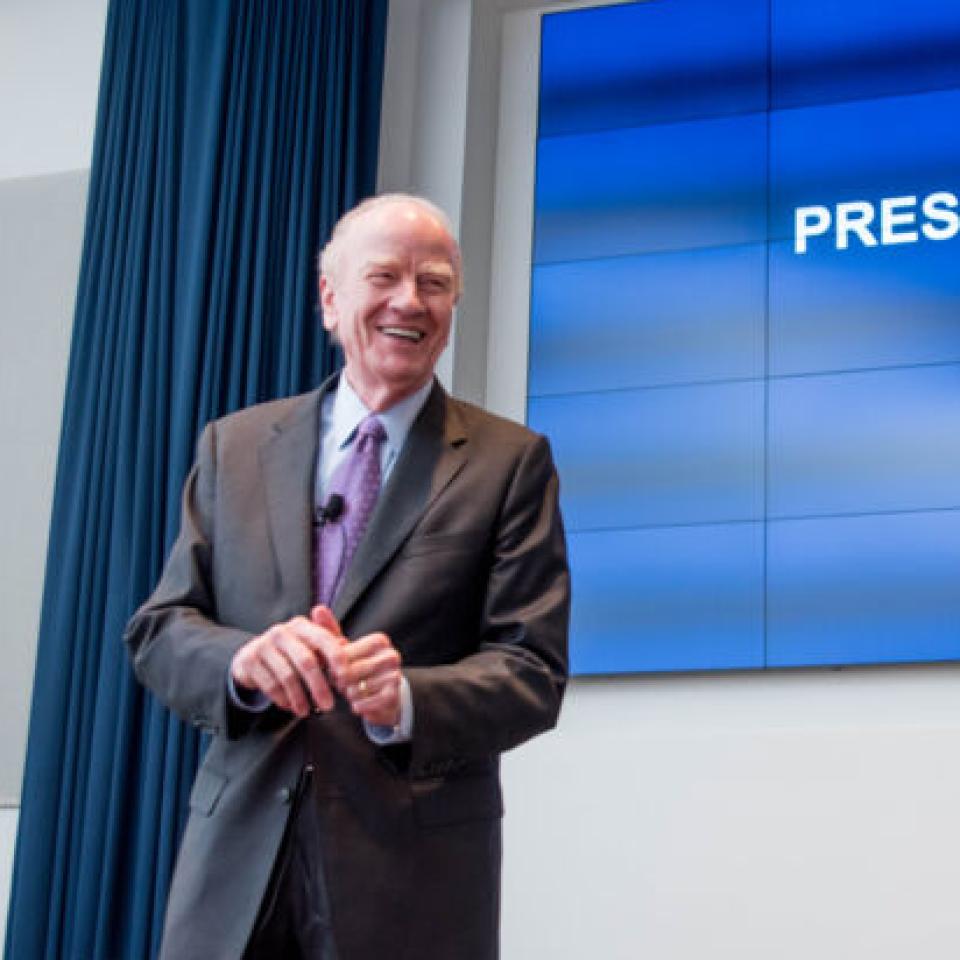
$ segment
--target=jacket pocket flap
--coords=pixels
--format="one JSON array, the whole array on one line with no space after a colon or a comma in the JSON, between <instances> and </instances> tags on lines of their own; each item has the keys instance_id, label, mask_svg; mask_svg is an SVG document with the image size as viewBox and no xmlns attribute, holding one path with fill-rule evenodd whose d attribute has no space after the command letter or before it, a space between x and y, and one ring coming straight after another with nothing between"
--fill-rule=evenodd
<instances>
[{"instance_id":1,"label":"jacket pocket flap","mask_svg":"<svg viewBox=\"0 0 960 960\"><path fill-rule=\"evenodd\" d=\"M503 807L501 790L497 777L479 776L447 779L439 778L412 782L413 804L416 817L422 826L442 826L475 820L494 819L503 816Z\"/></svg>"},{"instance_id":2,"label":"jacket pocket flap","mask_svg":"<svg viewBox=\"0 0 960 960\"><path fill-rule=\"evenodd\" d=\"M201 767L198 773L190 795L190 808L206 816L210 816L213 812L220 797L228 781L226 777L214 771Z\"/></svg>"},{"instance_id":3,"label":"jacket pocket flap","mask_svg":"<svg viewBox=\"0 0 960 960\"><path fill-rule=\"evenodd\" d=\"M444 551L468 551L474 554L482 549L487 537L487 533L483 531L468 531L450 534L415 534L406 542L401 551L403 558Z\"/></svg>"}]
</instances>

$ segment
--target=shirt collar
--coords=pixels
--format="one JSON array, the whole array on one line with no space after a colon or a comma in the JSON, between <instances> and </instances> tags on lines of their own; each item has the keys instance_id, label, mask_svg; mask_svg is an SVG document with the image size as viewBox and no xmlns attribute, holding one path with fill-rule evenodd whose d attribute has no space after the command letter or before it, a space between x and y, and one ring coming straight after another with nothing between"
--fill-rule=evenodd
<instances>
[{"instance_id":1,"label":"shirt collar","mask_svg":"<svg viewBox=\"0 0 960 960\"><path fill-rule=\"evenodd\" d=\"M340 450L351 441L359 425L371 412L363 403L350 384L346 376L340 375L332 410L332 426L336 449ZM396 453L402 448L411 427L424 405L433 387L432 378L423 387L386 410L376 414L386 430L386 446Z\"/></svg>"}]
</instances>

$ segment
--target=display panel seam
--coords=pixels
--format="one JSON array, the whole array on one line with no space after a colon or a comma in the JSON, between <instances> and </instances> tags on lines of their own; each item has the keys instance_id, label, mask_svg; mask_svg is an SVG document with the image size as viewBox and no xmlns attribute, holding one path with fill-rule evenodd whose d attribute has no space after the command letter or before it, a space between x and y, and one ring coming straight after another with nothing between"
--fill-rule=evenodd
<instances>
[{"instance_id":1,"label":"display panel seam","mask_svg":"<svg viewBox=\"0 0 960 960\"><path fill-rule=\"evenodd\" d=\"M697 114L672 120L659 119L644 123L633 123L593 127L575 128L561 132L547 134L536 137L539 143L636 130L673 127L748 116L769 116L801 110L862 103L909 99L939 93L960 92L960 85L949 84L920 88L902 92L890 91L885 93L855 95L810 100L796 103L771 105L768 110L749 109Z\"/></svg>"},{"instance_id":2,"label":"display panel seam","mask_svg":"<svg viewBox=\"0 0 960 960\"><path fill-rule=\"evenodd\" d=\"M770 514L748 518L728 518L688 521L615 525L580 526L568 525L567 534L586 535L625 532L682 529L776 523L786 523L816 520L850 519L960 513L960 502L955 505L864 511L814 512L799 514Z\"/></svg>"},{"instance_id":3,"label":"display panel seam","mask_svg":"<svg viewBox=\"0 0 960 960\"><path fill-rule=\"evenodd\" d=\"M596 389L573 390L560 392L542 393L528 393L529 399L546 400L557 400L577 397L598 396L639 393L656 390L664 390L703 386L715 386L732 384L759 383L763 381L763 376L752 376L748 377L710 378L659 383L643 384L632 386Z\"/></svg>"}]
</instances>

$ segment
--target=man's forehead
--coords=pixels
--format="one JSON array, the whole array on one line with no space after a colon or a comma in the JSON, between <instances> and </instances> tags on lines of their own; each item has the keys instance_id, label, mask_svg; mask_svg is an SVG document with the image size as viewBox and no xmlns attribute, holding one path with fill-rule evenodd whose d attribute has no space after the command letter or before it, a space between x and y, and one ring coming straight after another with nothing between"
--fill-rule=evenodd
<instances>
[{"instance_id":1,"label":"man's forehead","mask_svg":"<svg viewBox=\"0 0 960 960\"><path fill-rule=\"evenodd\" d=\"M452 242L444 231L427 231L394 225L378 229L373 224L371 229L358 231L352 239L350 257L356 263L395 263L413 260L418 266L433 265L454 268L454 255Z\"/></svg>"},{"instance_id":2,"label":"man's forehead","mask_svg":"<svg viewBox=\"0 0 960 960\"><path fill-rule=\"evenodd\" d=\"M352 232L354 241L365 248L415 245L420 247L437 249L449 259L453 242L445 226L427 211L412 204L403 205L399 203L370 211L358 220Z\"/></svg>"}]
</instances>

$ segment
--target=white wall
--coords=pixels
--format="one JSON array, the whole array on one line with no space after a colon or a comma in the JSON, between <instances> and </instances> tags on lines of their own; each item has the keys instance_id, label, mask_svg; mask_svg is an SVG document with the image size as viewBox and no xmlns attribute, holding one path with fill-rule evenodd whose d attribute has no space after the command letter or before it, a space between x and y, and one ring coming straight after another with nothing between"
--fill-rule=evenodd
<instances>
[{"instance_id":1,"label":"white wall","mask_svg":"<svg viewBox=\"0 0 960 960\"><path fill-rule=\"evenodd\" d=\"M90 162L107 4L108 0L4 0L0 5L0 129L4 130L3 149L0 153L0 180L38 176L89 168Z\"/></svg>"},{"instance_id":2,"label":"white wall","mask_svg":"<svg viewBox=\"0 0 960 960\"><path fill-rule=\"evenodd\" d=\"M0 156L0 432L3 442L0 476L0 609L4 610L3 667L0 676L0 820L0 937L5 923L35 657L39 610L65 377L84 218L107 0L4 0L0 5L0 128L4 134Z\"/></svg>"},{"instance_id":3,"label":"white wall","mask_svg":"<svg viewBox=\"0 0 960 960\"><path fill-rule=\"evenodd\" d=\"M868 958L942 960L955 957L960 936L960 817L960 665L921 666L631 677L573 681L559 729L504 758L506 801L503 960L637 960ZM440 131L464 141L431 158L407 155L405 168L382 158L383 185L421 190L443 204L455 179L459 195L448 207L473 245L465 251L467 282L450 368L454 391L502 412L522 415L525 370L536 58L527 41L537 27L524 0L473 0L466 39L462 0L393 0L390 43L402 36L404 53L390 67L384 111L385 144L399 135L414 143L437 143ZM404 88L444 89L442 109L414 110L394 93ZM427 54L440 46L446 63L466 64L466 90ZM445 29L434 13L457 9L458 29Z\"/></svg>"}]
</instances>

